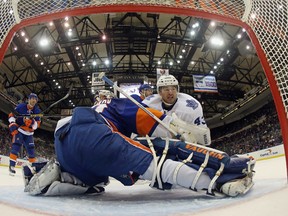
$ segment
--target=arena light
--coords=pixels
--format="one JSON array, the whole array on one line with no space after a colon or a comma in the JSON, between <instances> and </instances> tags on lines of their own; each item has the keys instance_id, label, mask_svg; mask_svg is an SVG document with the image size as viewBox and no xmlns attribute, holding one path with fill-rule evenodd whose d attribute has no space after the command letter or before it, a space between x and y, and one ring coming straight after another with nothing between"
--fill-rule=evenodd
<instances>
[{"instance_id":1,"label":"arena light","mask_svg":"<svg viewBox=\"0 0 288 216\"><path fill-rule=\"evenodd\" d=\"M47 47L49 44L49 40L46 38L42 38L41 40L40 38L39 45L42 47Z\"/></svg>"},{"instance_id":2,"label":"arena light","mask_svg":"<svg viewBox=\"0 0 288 216\"><path fill-rule=\"evenodd\" d=\"M223 39L217 36L213 36L215 37L211 37L210 42L212 45L217 46L223 46L224 44L224 43Z\"/></svg>"},{"instance_id":3,"label":"arena light","mask_svg":"<svg viewBox=\"0 0 288 216\"><path fill-rule=\"evenodd\" d=\"M216 26L216 22L215 21L211 21L210 24L212 27Z\"/></svg>"}]
</instances>

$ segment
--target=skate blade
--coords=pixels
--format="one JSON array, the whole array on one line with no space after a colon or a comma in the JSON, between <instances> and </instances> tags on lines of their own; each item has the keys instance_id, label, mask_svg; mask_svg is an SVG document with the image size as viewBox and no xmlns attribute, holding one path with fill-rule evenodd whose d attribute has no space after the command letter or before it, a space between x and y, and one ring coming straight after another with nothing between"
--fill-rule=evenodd
<instances>
[{"instance_id":1,"label":"skate blade","mask_svg":"<svg viewBox=\"0 0 288 216\"><path fill-rule=\"evenodd\" d=\"M15 173L13 173L9 172L9 175L14 177L15 175Z\"/></svg>"}]
</instances>

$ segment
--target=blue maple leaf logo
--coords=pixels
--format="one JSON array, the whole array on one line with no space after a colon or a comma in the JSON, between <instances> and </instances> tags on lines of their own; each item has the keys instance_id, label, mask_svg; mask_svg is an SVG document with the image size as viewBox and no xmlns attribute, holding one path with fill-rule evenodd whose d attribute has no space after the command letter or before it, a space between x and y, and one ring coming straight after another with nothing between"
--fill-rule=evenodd
<instances>
[{"instance_id":1,"label":"blue maple leaf logo","mask_svg":"<svg viewBox=\"0 0 288 216\"><path fill-rule=\"evenodd\" d=\"M198 107L198 103L196 101L192 100L186 100L186 104L187 102L186 106L189 107L190 107L194 110Z\"/></svg>"}]
</instances>

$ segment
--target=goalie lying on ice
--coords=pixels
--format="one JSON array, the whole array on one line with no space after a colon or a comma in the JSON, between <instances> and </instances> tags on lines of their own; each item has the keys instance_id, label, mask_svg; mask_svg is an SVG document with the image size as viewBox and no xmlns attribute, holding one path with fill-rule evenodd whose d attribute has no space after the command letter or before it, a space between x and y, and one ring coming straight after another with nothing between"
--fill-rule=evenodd
<instances>
[{"instance_id":1,"label":"goalie lying on ice","mask_svg":"<svg viewBox=\"0 0 288 216\"><path fill-rule=\"evenodd\" d=\"M195 144L188 144L182 141L158 138L150 139L147 135L146 139L138 140L133 140L120 133L113 124L91 108L76 108L72 116L59 121L55 133L55 146L58 162L48 162L41 170L41 166L36 169L37 174L33 174L35 168L24 165L24 171L26 182L25 191L33 195L41 194L48 195L62 195L92 193L101 193L105 189L98 184L108 184L108 178L112 177L118 180L125 185L133 185L138 179L151 180L150 186L162 189L169 189L176 185L197 191L202 190L207 190L207 194L214 195L215 190L229 196L236 196L240 194L245 194L253 185L253 170L255 161L247 157L229 157L226 153L213 149Z\"/></svg>"}]
</instances>

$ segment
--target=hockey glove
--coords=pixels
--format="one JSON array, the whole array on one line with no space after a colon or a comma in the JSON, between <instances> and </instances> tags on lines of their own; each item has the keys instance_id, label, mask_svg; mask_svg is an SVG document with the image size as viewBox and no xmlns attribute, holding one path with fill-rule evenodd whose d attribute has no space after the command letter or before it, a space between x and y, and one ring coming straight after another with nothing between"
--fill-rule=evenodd
<instances>
[{"instance_id":1,"label":"hockey glove","mask_svg":"<svg viewBox=\"0 0 288 216\"><path fill-rule=\"evenodd\" d=\"M38 125L36 121L32 118L24 117L23 119L24 123L26 126L35 130L37 129Z\"/></svg>"},{"instance_id":2,"label":"hockey glove","mask_svg":"<svg viewBox=\"0 0 288 216\"><path fill-rule=\"evenodd\" d=\"M188 142L197 143L203 145L210 145L211 143L210 131L209 128L205 127L201 127L187 123L180 119L179 119L175 113L173 113L172 116L172 120L170 124L170 128L177 132L177 133L181 135L181 139Z\"/></svg>"},{"instance_id":3,"label":"hockey glove","mask_svg":"<svg viewBox=\"0 0 288 216\"><path fill-rule=\"evenodd\" d=\"M18 132L18 125L16 123L12 123L9 125L9 129L12 136L16 135Z\"/></svg>"},{"instance_id":4,"label":"hockey glove","mask_svg":"<svg viewBox=\"0 0 288 216\"><path fill-rule=\"evenodd\" d=\"M10 113L8 117L8 120L10 124L13 123L17 122L16 121L16 119L13 113Z\"/></svg>"}]
</instances>

